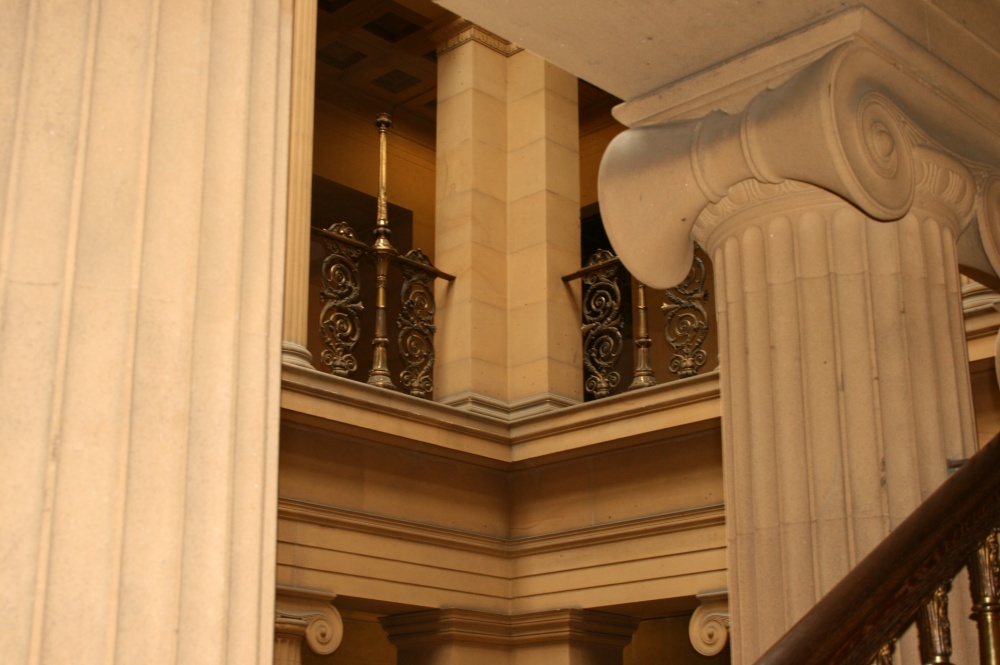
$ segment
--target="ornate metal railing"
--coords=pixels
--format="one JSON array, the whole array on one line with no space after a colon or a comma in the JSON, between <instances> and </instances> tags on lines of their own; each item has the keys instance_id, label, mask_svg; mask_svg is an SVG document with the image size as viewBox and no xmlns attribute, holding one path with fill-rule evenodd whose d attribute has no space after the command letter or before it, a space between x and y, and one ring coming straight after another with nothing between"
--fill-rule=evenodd
<instances>
[{"instance_id":1,"label":"ornate metal railing","mask_svg":"<svg viewBox=\"0 0 1000 665\"><path fill-rule=\"evenodd\" d=\"M367 382L371 385L396 390L389 367L388 292L391 266L398 266L402 273L400 312L396 319L398 355L404 365L398 376L401 384L411 395L427 398L432 397L433 385L435 303L433 285L436 277L450 281L455 277L435 268L427 256L418 248L401 255L390 241L386 190L387 130L392 124L388 114L380 114L375 121L380 133L379 193L373 245L369 246L358 239L352 227L345 222L338 222L325 229L313 227L312 234L322 242L326 252L321 269L320 299L323 304L319 316L320 334L325 347L320 358L335 376L350 377L360 368L354 349L361 336L363 303L359 266L362 259L372 261L375 269L373 356Z\"/></svg>"},{"instance_id":2,"label":"ornate metal railing","mask_svg":"<svg viewBox=\"0 0 1000 665\"><path fill-rule=\"evenodd\" d=\"M621 362L627 339L632 339L633 357L632 379L625 391L654 386L657 382L654 366L654 354L671 353L666 367L675 379L694 376L706 365L709 355L704 346L710 334L710 313L706 304L709 298L706 282L709 274L704 259L696 255L690 272L681 284L665 291L660 309L664 316L663 334L670 351L658 352L650 336L646 298L647 287L640 283L635 283L636 313L634 327L630 325L632 319L631 304L623 297L632 286L632 278L616 256L610 250L600 249L592 255L583 268L562 278L566 283L581 278L582 284L585 389L589 398L597 399L613 395L621 383Z\"/></svg>"},{"instance_id":3,"label":"ornate metal railing","mask_svg":"<svg viewBox=\"0 0 1000 665\"><path fill-rule=\"evenodd\" d=\"M997 528L1000 523L1000 435L967 461L950 477L761 658L757 665L862 665L891 663L895 643L907 628L916 622L919 636L921 663L951 663L951 640L947 609L947 596L951 581L962 568L968 565L972 600L972 618L978 623L980 664L996 665L1000 660L1000 567L997 554Z\"/></svg>"},{"instance_id":4,"label":"ornate metal railing","mask_svg":"<svg viewBox=\"0 0 1000 665\"><path fill-rule=\"evenodd\" d=\"M430 398L433 390L435 316L434 280L441 279L452 281L454 277L435 268L421 250L415 249L401 255L391 252L380 259L376 249L358 240L352 228L343 221L326 229L312 228L313 237L322 243L325 252L320 275L320 296L319 330L324 347L319 358L332 374L352 379L361 365L356 354L356 347L362 336L362 315L365 295L360 274L361 261L370 261L375 264L376 282L371 298L377 311L372 332L373 355L367 383L394 390L389 358L398 356L403 366L397 374L400 385L413 396ZM395 354L390 354L387 316L377 314L388 311L388 286L390 282L390 268L398 269L401 283L398 315L395 320L397 349ZM381 287L377 274L381 272L383 276Z\"/></svg>"}]
</instances>

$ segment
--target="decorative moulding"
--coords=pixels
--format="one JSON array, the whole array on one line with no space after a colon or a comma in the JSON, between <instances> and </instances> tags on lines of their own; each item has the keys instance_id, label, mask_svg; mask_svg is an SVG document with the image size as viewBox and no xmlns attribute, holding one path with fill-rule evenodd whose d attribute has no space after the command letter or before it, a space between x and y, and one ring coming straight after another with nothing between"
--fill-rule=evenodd
<instances>
[{"instance_id":1,"label":"decorative moulding","mask_svg":"<svg viewBox=\"0 0 1000 665\"><path fill-rule=\"evenodd\" d=\"M467 391L440 399L439 403L469 412L507 422L511 422L563 408L578 405L580 401L551 393L544 393L510 403L478 393Z\"/></svg>"},{"instance_id":2,"label":"decorative moulding","mask_svg":"<svg viewBox=\"0 0 1000 665\"><path fill-rule=\"evenodd\" d=\"M720 503L648 517L597 525L549 534L513 539L493 537L338 508L295 499L279 498L278 513L281 520L313 524L329 528L368 534L394 540L401 540L500 557L511 558L652 537L694 529L723 526L725 522L724 506Z\"/></svg>"},{"instance_id":3,"label":"decorative moulding","mask_svg":"<svg viewBox=\"0 0 1000 665\"><path fill-rule=\"evenodd\" d=\"M522 48L489 31L482 28L463 18L459 18L436 31L430 36L437 45L437 54L440 55L471 41L479 43L505 56L510 56L520 52Z\"/></svg>"},{"instance_id":4,"label":"decorative moulding","mask_svg":"<svg viewBox=\"0 0 1000 665\"><path fill-rule=\"evenodd\" d=\"M719 654L725 647L728 640L730 621L728 602L728 593L725 589L697 594L700 605L694 612L689 623L689 637L692 645L697 652L704 656L713 656Z\"/></svg>"},{"instance_id":5,"label":"decorative moulding","mask_svg":"<svg viewBox=\"0 0 1000 665\"><path fill-rule=\"evenodd\" d=\"M991 98L984 90L866 7L857 5L835 15L708 68L697 74L668 83L662 87L618 105L613 112L616 119L627 126L670 122L702 116L713 110L721 110L731 113L739 112L756 95L765 89L777 87L826 53L845 43L860 42L881 53L903 70L919 71L930 84L956 98ZM984 62L996 57L995 51L984 49L980 54ZM928 15L928 20L942 19Z\"/></svg>"},{"instance_id":6,"label":"decorative moulding","mask_svg":"<svg viewBox=\"0 0 1000 665\"><path fill-rule=\"evenodd\" d=\"M398 647L439 643L467 642L501 646L554 643L591 643L607 646L626 647L639 624L639 620L631 617L583 609L562 609L523 614L505 615L455 608L447 608L383 617L381 622L392 643Z\"/></svg>"},{"instance_id":7,"label":"decorative moulding","mask_svg":"<svg viewBox=\"0 0 1000 665\"><path fill-rule=\"evenodd\" d=\"M923 171L915 162L915 144L929 144L981 170L1000 164L1000 122L975 100L957 100L939 93L915 72L905 70L862 43L844 43L776 88L758 93L738 115L714 112L693 121L635 127L620 134L610 144L600 165L599 190L606 230L618 255L638 280L656 288L667 288L684 279L693 258L692 232L706 206L723 201L733 186L748 180L774 186L789 181L808 183L839 195L876 220L897 220L910 210ZM995 271L1000 265L1000 218L1000 178L980 178L978 214L983 245Z\"/></svg>"}]
</instances>

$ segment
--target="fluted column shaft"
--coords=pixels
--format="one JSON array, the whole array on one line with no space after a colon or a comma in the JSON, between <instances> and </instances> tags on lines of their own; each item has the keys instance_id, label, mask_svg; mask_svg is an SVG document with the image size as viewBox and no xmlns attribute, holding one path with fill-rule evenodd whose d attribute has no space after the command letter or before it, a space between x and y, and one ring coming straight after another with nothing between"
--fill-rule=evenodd
<instances>
[{"instance_id":1,"label":"fluted column shaft","mask_svg":"<svg viewBox=\"0 0 1000 665\"><path fill-rule=\"evenodd\" d=\"M310 236L314 119L317 7L317 0L293 0L294 14L292 39L289 161L285 275L285 298L283 328L283 360L301 365L312 366L312 357L308 347L308 326L319 324L308 320Z\"/></svg>"},{"instance_id":2,"label":"fluted column shaft","mask_svg":"<svg viewBox=\"0 0 1000 665\"><path fill-rule=\"evenodd\" d=\"M898 222L876 222L828 191L791 181L772 186L749 180L731 189L727 198L703 211L693 235L712 255L717 279L724 405L723 436L735 662L752 662L830 589L946 477L948 458L960 458L976 449L955 246L959 220L950 207L920 193L910 213ZM971 206L971 185L960 192Z\"/></svg>"},{"instance_id":3,"label":"fluted column shaft","mask_svg":"<svg viewBox=\"0 0 1000 665\"><path fill-rule=\"evenodd\" d=\"M287 142L287 88L286 7L270 0L207 0L178 3L149 0L91 0L68 3L29 1L0 3L0 22L8 38L0 48L0 503L0 532L4 533L0 589L5 618L0 635L0 659L5 663L186 663L270 663L272 650L281 294Z\"/></svg>"}]
</instances>

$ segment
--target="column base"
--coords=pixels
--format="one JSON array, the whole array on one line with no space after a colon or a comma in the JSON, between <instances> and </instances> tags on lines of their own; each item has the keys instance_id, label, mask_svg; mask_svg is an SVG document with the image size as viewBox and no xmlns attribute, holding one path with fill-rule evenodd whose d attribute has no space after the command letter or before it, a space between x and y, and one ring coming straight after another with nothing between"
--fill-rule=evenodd
<instances>
[{"instance_id":1,"label":"column base","mask_svg":"<svg viewBox=\"0 0 1000 665\"><path fill-rule=\"evenodd\" d=\"M284 340L282 343L282 363L295 365L315 369L311 352L304 346L295 342Z\"/></svg>"}]
</instances>

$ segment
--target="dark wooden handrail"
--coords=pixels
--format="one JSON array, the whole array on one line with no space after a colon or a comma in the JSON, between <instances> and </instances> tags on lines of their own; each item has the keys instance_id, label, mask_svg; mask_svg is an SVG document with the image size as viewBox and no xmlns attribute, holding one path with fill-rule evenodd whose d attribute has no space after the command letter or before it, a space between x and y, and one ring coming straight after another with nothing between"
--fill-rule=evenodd
<instances>
[{"instance_id":1,"label":"dark wooden handrail","mask_svg":"<svg viewBox=\"0 0 1000 665\"><path fill-rule=\"evenodd\" d=\"M880 648L899 636L914 620L918 611L928 600L937 586L949 580L962 568L989 533L1000 524L1000 438L999 434L949 478L768 651L757 661L758 665L806 665L810 664L865 665L872 662Z\"/></svg>"}]
</instances>

